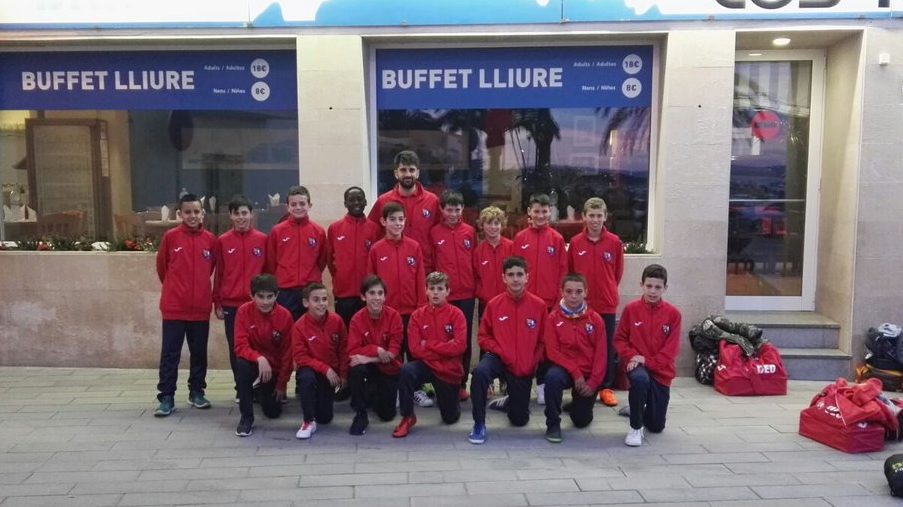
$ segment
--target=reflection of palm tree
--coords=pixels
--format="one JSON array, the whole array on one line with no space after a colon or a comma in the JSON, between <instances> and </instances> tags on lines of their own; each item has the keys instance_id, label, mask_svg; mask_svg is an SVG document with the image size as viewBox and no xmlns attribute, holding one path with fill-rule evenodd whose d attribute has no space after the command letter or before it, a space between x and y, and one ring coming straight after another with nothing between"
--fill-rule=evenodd
<instances>
[{"instance_id":1,"label":"reflection of palm tree","mask_svg":"<svg viewBox=\"0 0 903 507\"><path fill-rule=\"evenodd\" d=\"M551 159L551 146L555 139L560 139L560 127L553 117L550 109L546 108L539 109L517 109L512 111L513 120L512 124L515 131L522 130L527 133L527 137L535 143L535 157L532 171L524 164L522 175L524 191L522 198L522 205L525 205L530 194L539 191L549 193L552 188Z\"/></svg>"},{"instance_id":2,"label":"reflection of palm tree","mask_svg":"<svg viewBox=\"0 0 903 507\"><path fill-rule=\"evenodd\" d=\"M651 120L650 108L645 107L639 108L605 107L596 109L596 113L601 115L605 126L602 135L602 141L600 145L600 155L609 156L629 156L636 152L643 153L648 153L650 144ZM617 132L623 133L615 141L611 134Z\"/></svg>"}]
</instances>

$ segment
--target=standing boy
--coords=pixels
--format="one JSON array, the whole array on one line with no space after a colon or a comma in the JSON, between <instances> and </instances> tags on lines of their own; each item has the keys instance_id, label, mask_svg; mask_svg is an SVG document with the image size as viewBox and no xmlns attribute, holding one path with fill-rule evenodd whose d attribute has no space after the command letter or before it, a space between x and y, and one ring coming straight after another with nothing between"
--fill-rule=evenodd
<instances>
[{"instance_id":1,"label":"standing boy","mask_svg":"<svg viewBox=\"0 0 903 507\"><path fill-rule=\"evenodd\" d=\"M442 420L446 424L454 424L460 418L459 385L464 374L461 357L466 348L465 317L462 311L446 301L449 294L449 277L443 272L433 272L426 279L428 304L421 307L412 314L409 324L409 349L413 359L402 367L399 384L399 401L402 420L393 432L393 437L400 438L406 437L417 421L414 411L414 393L422 384L431 382L434 387Z\"/></svg>"},{"instance_id":2,"label":"standing boy","mask_svg":"<svg viewBox=\"0 0 903 507\"><path fill-rule=\"evenodd\" d=\"M652 264L643 269L641 286L642 294L641 298L626 305L616 330L614 345L620 357L627 360L626 370L630 385L628 396L630 412L630 428L624 442L629 446L641 446L644 438L644 428L655 434L664 430L670 395L670 385L676 374L675 362L678 355L681 330L681 312L661 298L667 287L667 271L663 266Z\"/></svg>"},{"instance_id":3,"label":"standing boy","mask_svg":"<svg viewBox=\"0 0 903 507\"><path fill-rule=\"evenodd\" d=\"M309 191L303 186L292 186L289 190L287 200L289 218L273 227L268 237L266 253L266 272L274 274L279 281L279 304L288 309L296 321L303 312L301 289L309 284L322 282L322 272L326 264L326 235L324 229L309 219L309 211L312 205Z\"/></svg>"},{"instance_id":4,"label":"standing boy","mask_svg":"<svg viewBox=\"0 0 903 507\"><path fill-rule=\"evenodd\" d=\"M283 410L279 400L284 398L287 383L292 371L292 317L288 310L277 304L278 285L273 275L263 274L252 278L251 285L252 302L244 303L238 310L235 321L235 353L237 357L237 369L239 404L241 418L236 431L236 436L245 437L251 435L254 421L254 389L258 389L257 398L265 415L269 418L278 418Z\"/></svg>"},{"instance_id":5,"label":"standing boy","mask_svg":"<svg viewBox=\"0 0 903 507\"><path fill-rule=\"evenodd\" d=\"M333 417L333 404L336 390L344 385L348 377L347 335L345 326L340 316L335 313L328 312L328 294L325 286L319 283L313 283L303 289L303 303L307 311L294 324L292 335L294 354L294 361L297 366L298 394L303 414L303 421L296 435L297 439L309 439L317 429L317 424L329 424Z\"/></svg>"},{"instance_id":6,"label":"standing boy","mask_svg":"<svg viewBox=\"0 0 903 507\"><path fill-rule=\"evenodd\" d=\"M355 414L349 433L358 436L364 434L369 424L366 383L376 384L376 414L384 421L391 421L396 415L396 402L398 390L398 378L401 368L400 354L403 336L402 320L398 312L386 304L386 286L378 276L370 275L361 284L361 296L366 306L352 318L348 336L349 376L349 385L351 393L351 406Z\"/></svg>"},{"instance_id":7,"label":"standing boy","mask_svg":"<svg viewBox=\"0 0 903 507\"><path fill-rule=\"evenodd\" d=\"M447 275L448 302L463 312L466 326L465 342L466 348L462 357L463 372L458 397L462 402L470 396L466 389L466 382L469 371L472 352L472 322L474 313L475 293L474 253L477 245L476 233L473 227L463 222L462 217L464 206L462 193L452 190L445 190L440 199L442 222L433 227L430 233L434 269Z\"/></svg>"},{"instance_id":8,"label":"standing boy","mask_svg":"<svg viewBox=\"0 0 903 507\"><path fill-rule=\"evenodd\" d=\"M569 271L583 275L587 281L587 302L591 309L599 313L605 323L605 330L607 342L607 367L599 395L600 401L607 406L616 406L618 401L612 389L615 380L617 364L617 355L613 346L616 319L615 315L619 302L619 285L623 274L624 264L623 247L619 237L606 229L607 210L606 203L601 198L593 197L585 202L583 210L584 231L574 236L571 240L568 251Z\"/></svg>"},{"instance_id":9,"label":"standing boy","mask_svg":"<svg viewBox=\"0 0 903 507\"><path fill-rule=\"evenodd\" d=\"M266 235L252 227L252 206L249 200L242 196L236 196L228 205L232 229L219 236L215 248L216 266L213 295L214 307L217 318L224 320L226 336L229 348L229 357L237 394L236 358L234 350L234 322L238 307L251 300L248 290L252 278L263 271L265 264Z\"/></svg>"},{"instance_id":10,"label":"standing boy","mask_svg":"<svg viewBox=\"0 0 903 507\"><path fill-rule=\"evenodd\" d=\"M212 300L211 276L215 267L214 250L216 238L202 227L204 214L200 200L193 194L184 194L179 201L179 215L182 221L180 225L166 232L161 240L156 258L157 273L162 285L160 308L162 315L162 339L159 372L158 395L159 405L153 414L158 417L170 416L174 409L174 397L183 342L187 341L190 353L189 393L188 404L196 408L205 409L211 406L205 397L207 362L207 348Z\"/></svg>"},{"instance_id":11,"label":"standing boy","mask_svg":"<svg viewBox=\"0 0 903 507\"><path fill-rule=\"evenodd\" d=\"M507 223L507 218L504 212L499 207L489 206L481 211L478 222L483 234L483 241L477 246L474 257L474 267L476 295L479 302L478 315L482 316L488 301L506 291L503 277L498 276L502 269L502 264L505 259L513 255L513 241L501 235L501 231Z\"/></svg>"},{"instance_id":12,"label":"standing boy","mask_svg":"<svg viewBox=\"0 0 903 507\"><path fill-rule=\"evenodd\" d=\"M367 202L364 190L359 187L349 187L344 194L344 204L348 212L343 218L330 225L327 232L327 265L332 276L335 311L343 320L347 328L351 319L364 305L359 293L360 285L367 274L369 250L382 236L380 226L365 217L364 212Z\"/></svg>"},{"instance_id":13,"label":"standing boy","mask_svg":"<svg viewBox=\"0 0 903 507\"><path fill-rule=\"evenodd\" d=\"M514 256L506 259L502 267L506 292L495 297L489 302L481 319L478 340L479 345L485 353L472 373L471 390L474 425L468 440L474 444L483 444L486 439L485 417L487 389L495 378L504 378L507 382L508 401L506 407L509 420L514 426L525 426L529 420L529 399L533 376L537 365L543 353L543 335L546 318L546 306L543 300L527 291L528 276L527 265L523 258Z\"/></svg>"},{"instance_id":14,"label":"standing boy","mask_svg":"<svg viewBox=\"0 0 903 507\"><path fill-rule=\"evenodd\" d=\"M546 374L544 387L545 391L546 440L553 443L561 442L560 418L564 388L572 388L572 402L570 410L570 417L575 427L582 428L592 422L596 391L601 382L606 370L607 347L603 320L587 303L587 283L585 278L578 274L568 274L563 278L561 286L561 301L549 316L544 337L545 353L551 365Z\"/></svg>"},{"instance_id":15,"label":"standing boy","mask_svg":"<svg viewBox=\"0 0 903 507\"><path fill-rule=\"evenodd\" d=\"M437 196L423 188L422 184L418 181L420 172L419 168L420 164L418 155L414 151L406 150L398 153L394 159L394 173L396 184L393 189L379 196L368 216L373 223L381 223L383 206L390 202L397 202L403 205L407 219L405 231L406 236L416 241L421 247L425 261L430 264L432 260L430 249L429 231L439 221L439 200ZM427 264L425 273L432 271L432 267Z\"/></svg>"}]
</instances>

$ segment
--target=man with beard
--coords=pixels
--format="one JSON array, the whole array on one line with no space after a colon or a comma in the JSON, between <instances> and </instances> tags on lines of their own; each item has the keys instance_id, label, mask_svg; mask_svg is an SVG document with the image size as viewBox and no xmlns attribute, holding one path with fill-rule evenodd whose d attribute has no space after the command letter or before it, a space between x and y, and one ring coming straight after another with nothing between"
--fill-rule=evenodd
<instances>
[{"instance_id":1,"label":"man with beard","mask_svg":"<svg viewBox=\"0 0 903 507\"><path fill-rule=\"evenodd\" d=\"M429 236L431 228L439 222L439 198L434 194L424 189L419 180L419 157L414 151L406 150L398 153L394 159L394 175L397 183L393 189L379 196L367 218L379 225L383 206L389 202L395 201L401 204L405 210L406 223L404 235L420 243L425 264L425 273L432 272L432 252Z\"/></svg>"}]
</instances>

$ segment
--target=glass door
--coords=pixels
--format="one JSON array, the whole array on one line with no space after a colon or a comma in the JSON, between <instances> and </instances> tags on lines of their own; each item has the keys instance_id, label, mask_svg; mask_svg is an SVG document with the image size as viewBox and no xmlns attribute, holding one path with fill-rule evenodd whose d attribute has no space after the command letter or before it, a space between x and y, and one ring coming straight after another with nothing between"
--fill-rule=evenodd
<instances>
[{"instance_id":1,"label":"glass door","mask_svg":"<svg viewBox=\"0 0 903 507\"><path fill-rule=\"evenodd\" d=\"M735 67L732 145L727 247L726 308L740 310L814 310L814 280L820 158L824 60L821 52L763 52L750 54L744 52L738 55Z\"/></svg>"}]
</instances>

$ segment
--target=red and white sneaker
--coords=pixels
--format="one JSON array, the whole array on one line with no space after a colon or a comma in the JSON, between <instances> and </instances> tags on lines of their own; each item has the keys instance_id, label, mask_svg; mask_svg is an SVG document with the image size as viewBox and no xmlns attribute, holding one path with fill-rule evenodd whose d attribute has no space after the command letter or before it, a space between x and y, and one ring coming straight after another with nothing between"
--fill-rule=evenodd
<instances>
[{"instance_id":1,"label":"red and white sneaker","mask_svg":"<svg viewBox=\"0 0 903 507\"><path fill-rule=\"evenodd\" d=\"M311 438L312 434L316 432L317 428L317 425L315 421L304 421L299 429L296 434L296 439L307 439Z\"/></svg>"},{"instance_id":2,"label":"red and white sneaker","mask_svg":"<svg viewBox=\"0 0 903 507\"><path fill-rule=\"evenodd\" d=\"M417 419L415 415L404 417L402 419L393 432L392 436L396 438L403 438L407 436L410 432L412 428L416 425Z\"/></svg>"}]
</instances>

